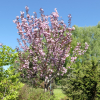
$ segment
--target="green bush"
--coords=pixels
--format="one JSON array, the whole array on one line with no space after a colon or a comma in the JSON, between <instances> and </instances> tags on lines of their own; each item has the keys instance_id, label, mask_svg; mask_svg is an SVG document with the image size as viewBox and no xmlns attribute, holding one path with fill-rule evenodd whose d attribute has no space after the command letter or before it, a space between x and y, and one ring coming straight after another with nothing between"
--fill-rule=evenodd
<instances>
[{"instance_id":1,"label":"green bush","mask_svg":"<svg viewBox=\"0 0 100 100\"><path fill-rule=\"evenodd\" d=\"M12 65L15 61L16 57L17 59L18 54L17 53L13 53L16 51L7 46L2 46L2 48L0 48L1 52L0 50L0 99L3 100L15 100L18 95L18 91L20 90L23 85L17 78L18 77L20 73L16 73L15 75L14 71L15 72L14 66L10 66L10 68L9 68L5 71L4 72L2 66L7 65Z\"/></svg>"},{"instance_id":2,"label":"green bush","mask_svg":"<svg viewBox=\"0 0 100 100\"><path fill-rule=\"evenodd\" d=\"M73 99L74 100L85 100L83 99L90 100L97 100L95 99L99 100L100 98L100 67L96 59L93 60L93 59L90 61L85 61L82 65L81 63L80 68L76 68L75 70L76 74L73 75L76 75L76 78L72 78L71 76L70 80L67 80L66 78L66 82L63 78L62 80L63 84L62 89L64 94L65 93L68 97L72 97Z\"/></svg>"}]
</instances>

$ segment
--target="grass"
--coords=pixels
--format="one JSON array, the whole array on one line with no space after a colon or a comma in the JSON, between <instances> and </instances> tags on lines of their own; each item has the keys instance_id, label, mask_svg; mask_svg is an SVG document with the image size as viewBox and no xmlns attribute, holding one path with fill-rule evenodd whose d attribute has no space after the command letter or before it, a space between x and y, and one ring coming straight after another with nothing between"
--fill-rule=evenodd
<instances>
[{"instance_id":1,"label":"grass","mask_svg":"<svg viewBox=\"0 0 100 100\"><path fill-rule=\"evenodd\" d=\"M66 96L66 95L63 94L61 89L54 89L54 90L53 93L54 91L54 96L51 96L49 92L49 91L46 93L44 93L44 89L40 88L37 89L33 88L33 89L25 84L19 92L19 94L17 100L70 100L72 99L68 99Z\"/></svg>"},{"instance_id":2,"label":"grass","mask_svg":"<svg viewBox=\"0 0 100 100\"><path fill-rule=\"evenodd\" d=\"M60 100L61 98L65 98L66 96L67 95L63 94L61 89L54 89L55 98L56 100Z\"/></svg>"}]
</instances>

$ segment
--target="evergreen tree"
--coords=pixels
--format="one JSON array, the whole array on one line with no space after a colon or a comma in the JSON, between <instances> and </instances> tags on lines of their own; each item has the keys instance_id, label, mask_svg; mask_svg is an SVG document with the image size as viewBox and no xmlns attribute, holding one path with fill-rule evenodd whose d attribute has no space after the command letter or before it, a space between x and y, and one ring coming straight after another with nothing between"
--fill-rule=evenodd
<instances>
[{"instance_id":1,"label":"evergreen tree","mask_svg":"<svg viewBox=\"0 0 100 100\"><path fill-rule=\"evenodd\" d=\"M86 98L86 100L93 100L97 98L100 99L100 86L99 88L100 81L100 77L99 79L100 75L100 69L99 71L100 67L98 62L100 59L100 52L99 47L100 49L100 43L99 45L100 41L99 36L100 36L100 32L99 28L96 27L98 26L91 27L87 27L83 28L81 27L75 26L75 30L73 32L73 39L74 39L78 38L77 39L78 42L82 43L82 48L84 47L84 43L85 41L89 44L89 48L85 54L82 56L77 58L80 58L78 59L77 59L75 64L71 66L71 68L75 68L73 75L74 76L68 75L70 76L70 80L69 81L68 77L62 79L62 87L63 85L62 89L66 95L73 98L73 100L82 100ZM72 42L72 47L75 46L75 43ZM65 59L67 59L67 60L71 57ZM67 65L65 66L68 66L68 62ZM81 60L82 62L79 61ZM75 76L77 77L72 77Z\"/></svg>"}]
</instances>

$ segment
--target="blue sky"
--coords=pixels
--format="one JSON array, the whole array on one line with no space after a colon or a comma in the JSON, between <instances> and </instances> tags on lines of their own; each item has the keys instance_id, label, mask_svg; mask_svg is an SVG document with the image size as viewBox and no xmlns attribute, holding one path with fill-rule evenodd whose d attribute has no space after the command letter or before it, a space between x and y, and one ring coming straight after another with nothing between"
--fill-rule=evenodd
<instances>
[{"instance_id":1,"label":"blue sky","mask_svg":"<svg viewBox=\"0 0 100 100\"><path fill-rule=\"evenodd\" d=\"M80 27L96 26L100 20L100 0L0 0L0 43L4 43L2 44L10 47L15 50L16 46L19 47L19 43L17 42L17 38L20 39L20 37L17 32L18 32L17 27L16 29L16 24L12 21L16 19L16 16L21 16L20 11L24 11L24 15L26 18L25 6L27 5L29 8L29 14L34 16L33 13L34 12L38 13L37 14L37 18L41 17L40 16L40 9L41 7L44 11L45 16L46 15L50 15L53 12L55 12L54 8L55 9L56 7L60 17L58 18L59 20L63 19L64 23L68 26L68 14L71 14L72 18L71 19L71 28L74 25L76 25ZM4 66L2 67L6 70L9 66ZM48 24L51 25L51 24L52 23ZM63 18L60 18L61 17ZM20 21L21 23L21 20Z\"/></svg>"}]
</instances>

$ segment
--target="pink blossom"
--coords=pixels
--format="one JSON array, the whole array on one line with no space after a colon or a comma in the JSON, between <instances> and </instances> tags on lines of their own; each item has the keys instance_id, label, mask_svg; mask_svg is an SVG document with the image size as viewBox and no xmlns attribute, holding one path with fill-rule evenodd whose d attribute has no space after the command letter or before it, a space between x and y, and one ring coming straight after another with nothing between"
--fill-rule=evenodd
<instances>
[{"instance_id":1,"label":"pink blossom","mask_svg":"<svg viewBox=\"0 0 100 100\"><path fill-rule=\"evenodd\" d=\"M56 74L59 75L59 73Z\"/></svg>"},{"instance_id":2,"label":"pink blossom","mask_svg":"<svg viewBox=\"0 0 100 100\"><path fill-rule=\"evenodd\" d=\"M29 16L31 15L27 14L27 18L31 17Z\"/></svg>"},{"instance_id":3,"label":"pink blossom","mask_svg":"<svg viewBox=\"0 0 100 100\"><path fill-rule=\"evenodd\" d=\"M31 51L30 49L30 53L33 53L32 49Z\"/></svg>"},{"instance_id":4,"label":"pink blossom","mask_svg":"<svg viewBox=\"0 0 100 100\"><path fill-rule=\"evenodd\" d=\"M75 27L72 27L72 30L75 30Z\"/></svg>"},{"instance_id":5,"label":"pink blossom","mask_svg":"<svg viewBox=\"0 0 100 100\"><path fill-rule=\"evenodd\" d=\"M22 22L26 22L27 21L26 18L22 18Z\"/></svg>"},{"instance_id":6,"label":"pink blossom","mask_svg":"<svg viewBox=\"0 0 100 100\"><path fill-rule=\"evenodd\" d=\"M28 10L29 10L29 7L25 6L25 9Z\"/></svg>"},{"instance_id":7,"label":"pink blossom","mask_svg":"<svg viewBox=\"0 0 100 100\"><path fill-rule=\"evenodd\" d=\"M68 68L70 69L70 65Z\"/></svg>"},{"instance_id":8,"label":"pink blossom","mask_svg":"<svg viewBox=\"0 0 100 100\"><path fill-rule=\"evenodd\" d=\"M21 15L23 15L25 13L22 11L20 11Z\"/></svg>"},{"instance_id":9,"label":"pink blossom","mask_svg":"<svg viewBox=\"0 0 100 100\"><path fill-rule=\"evenodd\" d=\"M26 65L23 65L23 67L24 69Z\"/></svg>"},{"instance_id":10,"label":"pink blossom","mask_svg":"<svg viewBox=\"0 0 100 100\"><path fill-rule=\"evenodd\" d=\"M17 19L19 19L19 16L16 16Z\"/></svg>"},{"instance_id":11,"label":"pink blossom","mask_svg":"<svg viewBox=\"0 0 100 100\"><path fill-rule=\"evenodd\" d=\"M67 29L68 31L69 29L69 33L66 33L66 38L63 34L66 29L66 26L63 21L59 21L59 23L58 22L57 17L59 17L58 13L56 8L55 7L55 12L52 13L52 15L43 17L42 15L42 17L44 21L40 20L42 19L34 18L34 24L32 20L32 17L28 20L29 24L25 22L27 21L26 18L23 18L24 12L21 12L21 17L22 23L16 22L18 21L18 17L16 21L13 21L17 23L17 28L20 34L18 35L22 35L23 40L24 38L23 42L25 46L24 48L23 46L24 51L28 50L31 53L33 53L33 51L27 47L25 39L26 40L26 38L30 46L31 43L33 45L30 47L34 48L34 53L37 55L34 55L33 60L33 70L29 70L29 68L27 72L30 74L30 78L32 74L32 71L37 73L41 69L42 73L44 69L45 68L49 66L50 66L49 70L48 70L43 73L46 73L40 76L42 77L46 74L48 73L48 75L52 75L51 73L55 72L57 71L54 72L53 69L54 66L59 66L59 71L64 72L60 75L64 76L62 75L67 72L67 69L62 67L65 62L66 57L67 57L71 54L69 53L71 45L68 45L68 47L64 52L65 44L71 43L69 42L73 41L71 39L71 31L76 29L74 28L76 27L68 28ZM42 33L44 37L45 36L47 47L47 48L49 52L47 53L46 54L43 50L43 47L45 44L44 42L43 46L41 41L43 39L39 37ZM81 56L80 43L77 43L77 45L73 52L74 54L79 55L80 53ZM20 60L25 62L25 65L23 65L24 68L28 68L30 55L27 56L29 57L25 60L24 61L21 57ZM52 25L52 29L50 28L48 24L49 24L48 21L45 20L45 18L47 18L50 17L51 25ZM64 29L61 30L57 29L61 26L58 24L61 22L63 25ZM26 6L27 17L29 18L31 16L28 13L29 8ZM75 62L73 61L77 59L77 58L78 57L71 57L71 62ZM37 61L40 60L41 60L42 63L41 64L37 64ZM22 29L24 29L24 31L26 34L24 37ZM89 44L85 43L86 44L85 48L87 49ZM59 38L57 37L58 35L58 31L60 35ZM71 18L71 14L67 16L70 18ZM70 20L72 19L69 19L69 26L70 24ZM51 33L53 37L52 39L51 37ZM41 9L41 13L43 10L44 9ZM34 15L36 16L36 11ZM59 61L60 60L61 60L59 65ZM78 52L79 54L75 54ZM51 62L50 64L50 60L51 58ZM21 43L20 46L22 47ZM35 27L39 26L38 27L38 28ZM59 74L58 71L57 74ZM43 66L44 68L41 67ZM20 42L19 40L18 42ZM52 57L51 55L52 53ZM38 56L38 59L37 58ZM60 58L62 59L59 59Z\"/></svg>"},{"instance_id":12,"label":"pink blossom","mask_svg":"<svg viewBox=\"0 0 100 100\"><path fill-rule=\"evenodd\" d=\"M54 10L57 12L54 12L52 13L54 17L59 17L59 15L58 14L56 9Z\"/></svg>"},{"instance_id":13,"label":"pink blossom","mask_svg":"<svg viewBox=\"0 0 100 100\"><path fill-rule=\"evenodd\" d=\"M71 57L71 62L75 62L73 61L77 59L77 58L78 57Z\"/></svg>"},{"instance_id":14,"label":"pink blossom","mask_svg":"<svg viewBox=\"0 0 100 100\"><path fill-rule=\"evenodd\" d=\"M1 46L2 46L1 42L0 45Z\"/></svg>"},{"instance_id":15,"label":"pink blossom","mask_svg":"<svg viewBox=\"0 0 100 100\"><path fill-rule=\"evenodd\" d=\"M16 18L15 20L13 20L14 23L18 23L17 22Z\"/></svg>"},{"instance_id":16,"label":"pink blossom","mask_svg":"<svg viewBox=\"0 0 100 100\"><path fill-rule=\"evenodd\" d=\"M29 61L28 60L24 60L26 65L29 65Z\"/></svg>"},{"instance_id":17,"label":"pink blossom","mask_svg":"<svg viewBox=\"0 0 100 100\"><path fill-rule=\"evenodd\" d=\"M34 70L37 68L33 67Z\"/></svg>"},{"instance_id":18,"label":"pink blossom","mask_svg":"<svg viewBox=\"0 0 100 100\"><path fill-rule=\"evenodd\" d=\"M63 74L60 75L63 76Z\"/></svg>"},{"instance_id":19,"label":"pink blossom","mask_svg":"<svg viewBox=\"0 0 100 100\"><path fill-rule=\"evenodd\" d=\"M69 14L68 17L71 17Z\"/></svg>"}]
</instances>

